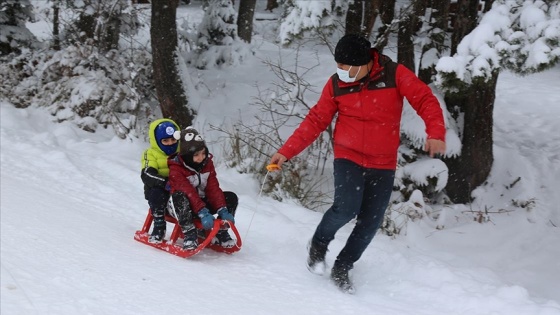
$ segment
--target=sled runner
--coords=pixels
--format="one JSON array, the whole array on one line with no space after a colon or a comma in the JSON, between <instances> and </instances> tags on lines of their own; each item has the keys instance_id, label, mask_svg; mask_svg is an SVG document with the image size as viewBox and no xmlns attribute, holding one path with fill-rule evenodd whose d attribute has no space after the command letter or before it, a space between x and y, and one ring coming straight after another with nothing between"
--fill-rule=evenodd
<instances>
[{"instance_id":1,"label":"sled runner","mask_svg":"<svg viewBox=\"0 0 560 315\"><path fill-rule=\"evenodd\" d=\"M206 235L204 238L199 237L199 246L194 250L184 250L181 245L181 243L177 243L177 240L184 237L180 227L176 219L169 215L165 214L165 219L168 223L172 223L174 227L169 239L165 239L160 243L151 243L148 241L149 237L149 230L152 224L153 218L149 210L148 214L141 230L135 232L134 239L140 242L183 258L187 258L196 254L207 247L215 251L230 254L240 250L242 243L239 233L234 224L230 222L218 218L214 220L214 225L212 229L205 231ZM234 234L234 239L236 240L236 244L232 247L223 247L218 244L211 244L212 240L216 235L222 226L223 225L227 225ZM194 224L197 229L202 229L202 226L199 220L195 220Z\"/></svg>"}]
</instances>

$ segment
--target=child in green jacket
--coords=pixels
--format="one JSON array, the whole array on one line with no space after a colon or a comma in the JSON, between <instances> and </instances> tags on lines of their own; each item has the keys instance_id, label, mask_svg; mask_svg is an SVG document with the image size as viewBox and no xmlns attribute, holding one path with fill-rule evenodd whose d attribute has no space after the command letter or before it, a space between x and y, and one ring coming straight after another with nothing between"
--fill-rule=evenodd
<instances>
[{"instance_id":1,"label":"child in green jacket","mask_svg":"<svg viewBox=\"0 0 560 315\"><path fill-rule=\"evenodd\" d=\"M179 126L171 119L159 119L150 123L149 130L149 135L150 147L143 152L141 161L142 165L141 178L144 184L144 192L145 198L148 202L153 219L153 229L148 241L154 243L160 243L164 239L166 231L165 212L170 195L168 182L169 170L167 162L168 156L178 152L178 141L173 136L176 131L180 130Z\"/></svg>"}]
</instances>

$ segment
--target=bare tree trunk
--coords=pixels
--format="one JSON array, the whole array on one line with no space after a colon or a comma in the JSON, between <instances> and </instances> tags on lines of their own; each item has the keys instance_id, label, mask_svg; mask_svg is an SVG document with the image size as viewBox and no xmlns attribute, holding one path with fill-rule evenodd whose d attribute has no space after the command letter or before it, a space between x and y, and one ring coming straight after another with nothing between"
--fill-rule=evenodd
<instances>
[{"instance_id":1,"label":"bare tree trunk","mask_svg":"<svg viewBox=\"0 0 560 315\"><path fill-rule=\"evenodd\" d=\"M350 3L348 9L346 17L345 26L345 34L362 34L363 10L364 0L355 0Z\"/></svg>"},{"instance_id":2,"label":"bare tree trunk","mask_svg":"<svg viewBox=\"0 0 560 315\"><path fill-rule=\"evenodd\" d=\"M378 32L377 44L375 46L381 53L388 42L387 30L390 26L394 18L395 12L395 4L396 0L383 0L379 9L380 13L380 18L383 25L379 27Z\"/></svg>"},{"instance_id":3,"label":"bare tree trunk","mask_svg":"<svg viewBox=\"0 0 560 315\"><path fill-rule=\"evenodd\" d=\"M179 0L160 0L152 2L151 30L150 28L153 62L154 82L163 117L172 119L178 123L181 127L191 126L196 112L189 108L186 93L183 89L183 85L176 66L177 54L177 41L176 10Z\"/></svg>"},{"instance_id":4,"label":"bare tree trunk","mask_svg":"<svg viewBox=\"0 0 560 315\"><path fill-rule=\"evenodd\" d=\"M82 11L79 16L78 20L76 24L78 28L79 34L83 36L79 37L80 41L84 42L88 39L90 39L94 38L96 22L96 16L88 14L84 14Z\"/></svg>"},{"instance_id":5,"label":"bare tree trunk","mask_svg":"<svg viewBox=\"0 0 560 315\"><path fill-rule=\"evenodd\" d=\"M413 30L414 33L418 32L421 29L422 25L422 21L421 17L424 17L426 11L427 5L428 0L414 0L413 5L414 15L416 20L415 23Z\"/></svg>"},{"instance_id":6,"label":"bare tree trunk","mask_svg":"<svg viewBox=\"0 0 560 315\"><path fill-rule=\"evenodd\" d=\"M53 40L54 38L53 45L53 49L58 51L61 48L60 43L60 37L59 28L60 24L59 19L59 10L60 10L58 1L54 1L53 4Z\"/></svg>"},{"instance_id":7,"label":"bare tree trunk","mask_svg":"<svg viewBox=\"0 0 560 315\"><path fill-rule=\"evenodd\" d=\"M440 57L445 47L445 39L447 32L450 0L432 0L430 6L432 10L432 15L431 20L434 21L431 27L431 31L429 35L430 39L430 43L422 47L422 52L418 72L418 77L427 84L432 83L432 76L436 73L435 68L435 64L436 60L432 60L434 56ZM425 59L429 55L429 60Z\"/></svg>"},{"instance_id":8,"label":"bare tree trunk","mask_svg":"<svg viewBox=\"0 0 560 315\"><path fill-rule=\"evenodd\" d=\"M267 3L266 10L272 12L274 9L279 7L278 0L267 0Z\"/></svg>"},{"instance_id":9,"label":"bare tree trunk","mask_svg":"<svg viewBox=\"0 0 560 315\"><path fill-rule=\"evenodd\" d=\"M477 78L464 92L446 96L446 104L460 107L464 113L464 128L462 136L462 148L460 157L445 160L449 170L449 179L445 191L454 203L467 203L471 201L471 194L473 190L485 182L490 172L493 162L493 114L496 86L499 72L495 71L488 82L484 82Z\"/></svg>"},{"instance_id":10,"label":"bare tree trunk","mask_svg":"<svg viewBox=\"0 0 560 315\"><path fill-rule=\"evenodd\" d=\"M457 4L457 9L455 14L455 18L453 22L453 31L451 39L451 50L450 54L453 55L457 52L457 47L461 40L475 28L478 23L477 18L478 14L479 0L459 0Z\"/></svg>"},{"instance_id":11,"label":"bare tree trunk","mask_svg":"<svg viewBox=\"0 0 560 315\"><path fill-rule=\"evenodd\" d=\"M120 30L121 22L120 13L115 15L112 11L112 14L106 18L106 23L103 29L103 33L101 34L102 38L100 45L102 51L107 51L113 49L117 49L119 41L120 35Z\"/></svg>"},{"instance_id":12,"label":"bare tree trunk","mask_svg":"<svg viewBox=\"0 0 560 315\"><path fill-rule=\"evenodd\" d=\"M401 13L401 16L404 16L399 23L398 34L398 43L397 62L402 64L406 67L413 72L415 72L414 47L413 38L416 18L413 11L406 13Z\"/></svg>"},{"instance_id":13,"label":"bare tree trunk","mask_svg":"<svg viewBox=\"0 0 560 315\"><path fill-rule=\"evenodd\" d=\"M253 26L253 21L256 3L256 0L240 0L237 23L238 32L238 36L247 43L251 42Z\"/></svg>"},{"instance_id":14,"label":"bare tree trunk","mask_svg":"<svg viewBox=\"0 0 560 315\"><path fill-rule=\"evenodd\" d=\"M364 20L364 34L368 39L371 35L372 31L375 21L379 12L379 5L380 7L379 1L381 0L368 0L366 3L365 9Z\"/></svg>"},{"instance_id":15,"label":"bare tree trunk","mask_svg":"<svg viewBox=\"0 0 560 315\"><path fill-rule=\"evenodd\" d=\"M379 0L355 0L349 4L349 6L346 17L345 34L360 34L368 38L371 34L371 32L377 16L379 5Z\"/></svg>"},{"instance_id":16,"label":"bare tree trunk","mask_svg":"<svg viewBox=\"0 0 560 315\"><path fill-rule=\"evenodd\" d=\"M484 13L488 12L491 8L494 1L495 0L483 0L485 3L483 13Z\"/></svg>"}]
</instances>

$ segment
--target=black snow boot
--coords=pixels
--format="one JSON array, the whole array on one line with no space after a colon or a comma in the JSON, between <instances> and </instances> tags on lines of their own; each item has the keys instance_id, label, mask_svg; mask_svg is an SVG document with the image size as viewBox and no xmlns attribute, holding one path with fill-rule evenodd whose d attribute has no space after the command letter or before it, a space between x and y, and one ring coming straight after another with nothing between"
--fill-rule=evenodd
<instances>
[{"instance_id":1,"label":"black snow boot","mask_svg":"<svg viewBox=\"0 0 560 315\"><path fill-rule=\"evenodd\" d=\"M349 277L349 272L351 268L346 265L338 263L338 260L334 265L331 272L331 278L335 285L342 291L346 293L353 294L355 293L355 289Z\"/></svg>"},{"instance_id":2,"label":"black snow boot","mask_svg":"<svg viewBox=\"0 0 560 315\"><path fill-rule=\"evenodd\" d=\"M151 243L160 243L164 240L166 232L166 223L163 217L161 218L156 218L154 219L153 228L151 235L149 237L148 241Z\"/></svg>"},{"instance_id":3,"label":"black snow boot","mask_svg":"<svg viewBox=\"0 0 560 315\"><path fill-rule=\"evenodd\" d=\"M206 239L206 233L204 229L197 229L197 234L198 238L203 240Z\"/></svg>"},{"instance_id":4,"label":"black snow boot","mask_svg":"<svg viewBox=\"0 0 560 315\"><path fill-rule=\"evenodd\" d=\"M184 230L183 231L184 235L183 248L185 250L195 250L198 246L198 239L197 230L193 225L192 228Z\"/></svg>"},{"instance_id":5,"label":"black snow boot","mask_svg":"<svg viewBox=\"0 0 560 315\"><path fill-rule=\"evenodd\" d=\"M313 242L311 239L308 244L308 249L309 255L307 261L307 266L310 271L315 274L322 275L324 274L326 267L325 259L326 253L328 249L328 245L318 244Z\"/></svg>"},{"instance_id":6,"label":"black snow boot","mask_svg":"<svg viewBox=\"0 0 560 315\"><path fill-rule=\"evenodd\" d=\"M230 248L234 246L235 246L236 242L232 239L227 229L220 229L215 236L212 241L212 244L217 244L222 247L226 248Z\"/></svg>"}]
</instances>

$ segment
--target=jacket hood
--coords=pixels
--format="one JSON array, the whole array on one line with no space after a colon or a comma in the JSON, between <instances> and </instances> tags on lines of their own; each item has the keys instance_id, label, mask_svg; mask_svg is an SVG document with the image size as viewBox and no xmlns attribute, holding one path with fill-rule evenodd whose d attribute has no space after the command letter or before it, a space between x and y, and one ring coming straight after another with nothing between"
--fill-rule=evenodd
<instances>
[{"instance_id":1,"label":"jacket hood","mask_svg":"<svg viewBox=\"0 0 560 315\"><path fill-rule=\"evenodd\" d=\"M157 141L156 136L156 127L162 123L164 122L168 122L175 126L175 130L180 130L179 126L173 121L173 120L165 118L161 118L163 119L158 119L152 122L149 127L149 138L150 146L154 149L162 153L162 154L169 155L163 151ZM175 151L178 151L178 147L177 150ZM173 135L170 136L173 137Z\"/></svg>"}]
</instances>

